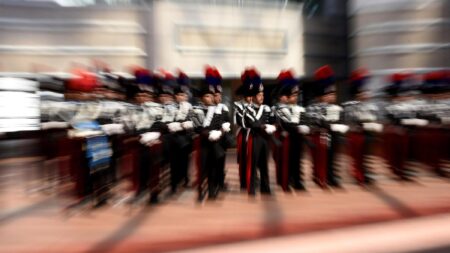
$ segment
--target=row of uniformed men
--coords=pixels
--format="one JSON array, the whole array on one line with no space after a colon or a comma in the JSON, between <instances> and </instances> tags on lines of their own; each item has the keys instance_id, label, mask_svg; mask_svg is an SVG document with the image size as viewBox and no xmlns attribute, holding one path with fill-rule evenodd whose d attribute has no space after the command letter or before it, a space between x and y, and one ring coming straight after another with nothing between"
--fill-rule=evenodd
<instances>
[{"instance_id":1,"label":"row of uniformed men","mask_svg":"<svg viewBox=\"0 0 450 253\"><path fill-rule=\"evenodd\" d=\"M205 74L204 86L196 92L200 102L193 107L188 101L192 92L189 79L184 73L180 72L177 78L166 72L154 74L144 69L136 69L134 80L127 80L109 73L101 73L105 80L93 79L91 73L77 72L78 78L66 81L66 102L47 100L41 103L42 119L42 128L49 133L53 133L55 129L69 127L68 138L61 142L63 152L72 156L71 173L77 184L77 192L83 199L94 194L100 205L105 203L108 189L107 185L116 177L115 162L118 157L132 157L120 166L122 170L131 171L131 178L138 198L149 191L151 195L150 201L157 201L159 193L166 185L170 186L171 192L175 193L180 184L189 185L189 157L194 146L197 151L196 163L198 164L197 177L193 183L199 187L199 198L202 199L206 194L213 199L221 189L225 189L225 151L232 141L228 134L231 129L228 107L221 102L221 77L216 68L208 67ZM131 102L125 102L124 92ZM123 84L118 86L110 83ZM53 148L58 149L53 142ZM81 154L75 156L76 151ZM168 179L163 176L168 174Z\"/></svg>"},{"instance_id":2,"label":"row of uniformed men","mask_svg":"<svg viewBox=\"0 0 450 253\"><path fill-rule=\"evenodd\" d=\"M368 100L368 93L365 86L370 77L369 73L363 69L355 70L347 83L349 92L353 99L340 105L336 104L335 86L336 80L332 69L326 65L316 70L313 82L306 87L313 96L311 103L305 108L298 105L299 88L298 83L290 71L282 71L278 78L279 85L274 92L278 103L272 108L263 104L263 87L259 75L255 69L247 69L242 76L243 83L238 91L242 97L241 101L235 102L235 121L239 126L237 142L241 188L247 188L250 194L255 194L256 167L260 169L261 193L270 193L267 162L269 146L271 145L276 166L276 180L285 192L292 188L296 190L305 190L300 159L305 146L311 148L313 167L313 181L321 187L341 187L336 156L343 139L345 140L352 160L350 167L351 173L359 184L372 184L375 180L364 157L373 153L374 144L380 139L389 167L397 178L404 180L412 180L413 172L405 165L410 158L430 166L437 175L448 177L448 173L444 167L444 161L450 159L450 132L448 128L450 121L450 76L448 71L438 71L426 74L420 79L410 73L395 73L390 78L390 83L383 90L386 100L382 101Z\"/></svg>"},{"instance_id":3,"label":"row of uniformed men","mask_svg":"<svg viewBox=\"0 0 450 253\"><path fill-rule=\"evenodd\" d=\"M118 154L125 154L133 150L135 163L133 182L138 196L150 190L152 201L157 201L161 186L164 165L169 164L171 192L175 192L180 183L189 184L189 159L192 149L196 150L197 177L195 181L199 191L199 200L207 194L213 200L222 189L226 189L225 178L225 152L231 141L229 134L231 129L228 107L221 103L221 77L217 69L208 67L202 87L197 92L200 102L193 107L188 101L191 91L188 77L181 72L176 79L167 72L158 78L145 69L135 71L135 80L132 85L126 85L127 94L135 98L136 104L120 102L120 93L114 92L114 88L105 86L101 88L85 79L69 81L67 97L79 101L60 103L43 103L43 110L48 122L43 123L44 128L51 128L63 121L70 123L73 129L69 132L72 139L81 139L89 152L85 155L90 175L98 174L99 168L107 168ZM375 103L365 101L364 84L369 74L359 70L351 77L350 90L355 99L340 106L336 105L334 89L335 77L330 67L324 66L316 70L314 83L310 87L316 100L305 109L298 105L299 88L298 82L290 71L281 71L275 93L278 103L272 108L264 104L264 88L258 72L254 69L246 69L242 75L242 84L236 92L243 99L234 103L234 121L238 127L237 142L240 182L241 187L253 195L256 191L257 169L259 169L260 189L262 193L270 193L268 170L268 155L271 148L276 166L277 183L287 192L290 188L305 190L300 160L305 143L312 151L314 182L323 187L341 187L335 163L335 159L340 139L348 133L353 160L354 176L361 184L373 182L363 158L370 152L374 136L383 134L389 138L384 140L392 150L387 157L391 168L401 178L410 178L404 166L406 155L397 153L401 150L406 154L405 133L413 126L424 125L425 121L434 126L436 121L430 121L430 115L440 121L432 141L428 140L430 129L426 130L418 141L436 147L444 145L442 136L448 139L448 131L443 127L448 116L448 102L425 102L420 106L407 106L402 102L394 101L381 107ZM393 100L406 99L404 92L411 92L410 76L399 74L393 76L392 84L385 90ZM448 81L444 75L428 75L421 88L424 94L448 94ZM139 144L125 146L123 142L113 142L113 151L100 144L104 139L88 142L84 142L103 134L109 135L110 140L124 135L128 137L139 136ZM105 197L103 185L109 183L106 176L91 177L89 190L82 190L83 195L88 195L97 189ZM446 158L444 154L434 154L436 171L443 174L438 161ZM97 102L81 102L88 94L95 94ZM95 119L101 126L81 124ZM101 204L106 198L100 197Z\"/></svg>"}]
</instances>

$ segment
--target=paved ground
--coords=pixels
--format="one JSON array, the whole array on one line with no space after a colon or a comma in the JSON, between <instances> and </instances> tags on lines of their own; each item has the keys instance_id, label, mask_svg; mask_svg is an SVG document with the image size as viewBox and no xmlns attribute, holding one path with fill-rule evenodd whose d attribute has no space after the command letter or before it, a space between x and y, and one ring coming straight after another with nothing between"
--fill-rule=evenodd
<instances>
[{"instance_id":1,"label":"paved ground","mask_svg":"<svg viewBox=\"0 0 450 253\"><path fill-rule=\"evenodd\" d=\"M186 249L205 252L227 252L246 251L266 245L266 240L253 242L248 240L277 237L295 234L307 239L280 237L279 245L290 245L293 240L312 245L308 238L327 244L326 233L337 235L332 240L339 240L338 232L375 223L374 234L381 234L395 221L413 222L429 216L436 225L440 223L448 229L450 208L450 183L421 170L418 183L403 183L392 180L379 159L372 159L373 167L378 176L378 185L372 188L361 188L353 183L346 170L341 171L345 184L343 190L323 190L316 187L309 180L310 165L307 158L303 161L305 166L308 192L285 194L272 184L274 195L270 197L259 197L252 199L238 191L237 169L232 153L229 158L227 180L230 184L230 191L220 197L218 201L199 204L195 202L196 193L190 190L182 191L156 206L131 206L124 204L124 187L116 189L117 196L108 207L95 210L80 210L74 214L62 211L72 200L61 195L61 186L45 192L33 190L46 184L36 176L41 169L42 163L31 160L22 161L0 161L1 178L0 183L0 252L156 252ZM416 228L423 231L410 237L402 237L397 244L391 240L390 245L404 244L405 238L419 238L427 235L423 228L429 227L427 221L416 226L412 225L392 228L393 235ZM449 235L448 231L440 230L435 226L430 230L428 243L432 245L434 239L442 241L442 235ZM349 231L348 239L353 241L360 232L362 238L370 238L370 230L356 230ZM316 252L334 252L323 246ZM344 247L342 252L357 252ZM209 245L223 245L215 248L204 247ZM341 156L341 163L345 164L346 158ZM242 242L238 244L224 245L232 242ZM279 251L272 247L263 249Z\"/></svg>"},{"instance_id":2,"label":"paved ground","mask_svg":"<svg viewBox=\"0 0 450 253\"><path fill-rule=\"evenodd\" d=\"M404 252L423 253L446 253L450 252L450 214L442 214L411 219L386 222L313 232L266 239L210 246L182 251L184 253L196 252L199 253L212 252L216 253L233 252L245 252L249 253L272 252L294 253L299 252L330 253L328 252L341 253L358 253L363 252L367 253L371 252L384 253Z\"/></svg>"}]
</instances>

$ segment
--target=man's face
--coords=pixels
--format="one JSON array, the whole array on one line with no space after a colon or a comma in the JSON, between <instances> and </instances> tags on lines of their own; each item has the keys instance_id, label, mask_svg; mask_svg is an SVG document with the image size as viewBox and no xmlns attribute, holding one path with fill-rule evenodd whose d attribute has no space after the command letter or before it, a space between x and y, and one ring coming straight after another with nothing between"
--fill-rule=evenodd
<instances>
[{"instance_id":1,"label":"man's face","mask_svg":"<svg viewBox=\"0 0 450 253\"><path fill-rule=\"evenodd\" d=\"M359 101L367 101L369 99L369 95L367 91L362 91L364 92L359 92L356 96L356 100Z\"/></svg>"},{"instance_id":2,"label":"man's face","mask_svg":"<svg viewBox=\"0 0 450 253\"><path fill-rule=\"evenodd\" d=\"M188 97L186 93L177 93L175 96L176 102L180 103L183 102L187 101L188 99Z\"/></svg>"},{"instance_id":3,"label":"man's face","mask_svg":"<svg viewBox=\"0 0 450 253\"><path fill-rule=\"evenodd\" d=\"M285 104L287 104L289 100L287 95L281 95L283 96L279 96L279 102Z\"/></svg>"},{"instance_id":4,"label":"man's face","mask_svg":"<svg viewBox=\"0 0 450 253\"><path fill-rule=\"evenodd\" d=\"M326 103L333 104L336 102L336 96L335 92L331 92L326 94L321 97L321 101Z\"/></svg>"},{"instance_id":5,"label":"man's face","mask_svg":"<svg viewBox=\"0 0 450 253\"><path fill-rule=\"evenodd\" d=\"M152 101L152 99L150 95L145 93L138 93L135 98L136 102L139 104L143 104L143 103Z\"/></svg>"},{"instance_id":6,"label":"man's face","mask_svg":"<svg viewBox=\"0 0 450 253\"><path fill-rule=\"evenodd\" d=\"M214 96L211 94L206 94L202 96L202 100L203 104L207 105L208 106L214 105Z\"/></svg>"},{"instance_id":7,"label":"man's face","mask_svg":"<svg viewBox=\"0 0 450 253\"><path fill-rule=\"evenodd\" d=\"M288 102L287 100L287 102L290 104L297 104L298 102L298 93L294 92L296 93L294 93L291 95L287 97Z\"/></svg>"},{"instance_id":8,"label":"man's face","mask_svg":"<svg viewBox=\"0 0 450 253\"><path fill-rule=\"evenodd\" d=\"M252 103L253 97L249 96L245 97L244 98L245 102L250 103Z\"/></svg>"},{"instance_id":9,"label":"man's face","mask_svg":"<svg viewBox=\"0 0 450 253\"><path fill-rule=\"evenodd\" d=\"M263 104L264 98L264 94L263 92L259 92L258 94L254 96L253 101L255 104L259 105Z\"/></svg>"},{"instance_id":10,"label":"man's face","mask_svg":"<svg viewBox=\"0 0 450 253\"><path fill-rule=\"evenodd\" d=\"M173 101L173 96L172 96L168 94L161 94L159 98L159 99L162 104L165 104Z\"/></svg>"},{"instance_id":11,"label":"man's face","mask_svg":"<svg viewBox=\"0 0 450 253\"><path fill-rule=\"evenodd\" d=\"M215 93L214 96L214 103L217 104L218 104L222 102L222 94L220 93Z\"/></svg>"}]
</instances>

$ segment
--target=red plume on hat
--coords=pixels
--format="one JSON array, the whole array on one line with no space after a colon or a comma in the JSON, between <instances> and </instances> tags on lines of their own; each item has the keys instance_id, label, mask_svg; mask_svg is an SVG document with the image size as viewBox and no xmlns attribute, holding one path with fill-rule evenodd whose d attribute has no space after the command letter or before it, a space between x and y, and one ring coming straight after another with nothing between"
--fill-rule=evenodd
<instances>
[{"instance_id":1,"label":"red plume on hat","mask_svg":"<svg viewBox=\"0 0 450 253\"><path fill-rule=\"evenodd\" d=\"M247 67L241 75L241 78L242 84L238 92L245 96L252 96L258 94L259 92L263 92L264 88L262 82L259 71L254 67Z\"/></svg>"},{"instance_id":2,"label":"red plume on hat","mask_svg":"<svg viewBox=\"0 0 450 253\"><path fill-rule=\"evenodd\" d=\"M357 93L361 92L363 88L370 76L370 74L368 70L364 68L360 68L353 71L350 76L350 88L349 90L352 95L356 95Z\"/></svg>"},{"instance_id":3,"label":"red plume on hat","mask_svg":"<svg viewBox=\"0 0 450 253\"><path fill-rule=\"evenodd\" d=\"M79 77L69 80L67 84L67 88L70 90L86 92L90 92L94 91L98 86L99 88L99 84L95 75L86 70L82 69L75 69L71 72L75 75Z\"/></svg>"},{"instance_id":4,"label":"red plume on hat","mask_svg":"<svg viewBox=\"0 0 450 253\"><path fill-rule=\"evenodd\" d=\"M395 83L398 82L402 82L415 76L413 75L415 74L408 72L398 72L400 73L395 73L390 76L390 81Z\"/></svg>"},{"instance_id":5,"label":"red plume on hat","mask_svg":"<svg viewBox=\"0 0 450 253\"><path fill-rule=\"evenodd\" d=\"M430 72L423 75L423 80L428 81L434 81L445 80L447 74L446 71L432 71L434 72Z\"/></svg>"},{"instance_id":6,"label":"red plume on hat","mask_svg":"<svg viewBox=\"0 0 450 253\"><path fill-rule=\"evenodd\" d=\"M279 74L277 78L277 79L280 84L285 83L287 81L291 80L295 80L294 75L292 71L293 70L282 70Z\"/></svg>"},{"instance_id":7,"label":"red plume on hat","mask_svg":"<svg viewBox=\"0 0 450 253\"><path fill-rule=\"evenodd\" d=\"M208 84L216 86L221 84L222 78L219 72L215 67L207 65L205 69L205 77L206 81Z\"/></svg>"},{"instance_id":8,"label":"red plume on hat","mask_svg":"<svg viewBox=\"0 0 450 253\"><path fill-rule=\"evenodd\" d=\"M247 67L241 75L241 80L243 84L252 84L257 85L261 83L260 73L258 71L255 67Z\"/></svg>"},{"instance_id":9,"label":"red plume on hat","mask_svg":"<svg viewBox=\"0 0 450 253\"><path fill-rule=\"evenodd\" d=\"M289 95L294 94L292 93L298 92L298 81L294 76L294 74L292 70L282 70L278 76L277 79L279 83L279 87L278 87L276 92L278 96Z\"/></svg>"},{"instance_id":10,"label":"red plume on hat","mask_svg":"<svg viewBox=\"0 0 450 253\"><path fill-rule=\"evenodd\" d=\"M249 67L244 70L244 71L241 75L241 81L244 82L248 80L254 80L256 78L260 78L260 74L259 73L255 67Z\"/></svg>"},{"instance_id":11,"label":"red plume on hat","mask_svg":"<svg viewBox=\"0 0 450 253\"><path fill-rule=\"evenodd\" d=\"M353 71L350 76L350 81L353 82L359 81L369 77L370 75L369 71L367 69L363 68L360 68Z\"/></svg>"},{"instance_id":12,"label":"red plume on hat","mask_svg":"<svg viewBox=\"0 0 450 253\"><path fill-rule=\"evenodd\" d=\"M315 71L314 76L315 80L322 80L332 78L334 78L334 74L335 75L333 70L329 65L325 65L319 68Z\"/></svg>"},{"instance_id":13,"label":"red plume on hat","mask_svg":"<svg viewBox=\"0 0 450 253\"><path fill-rule=\"evenodd\" d=\"M142 67L136 67L132 69L135 77L135 80L137 84L144 84L149 85L153 84L154 80L153 75L151 71Z\"/></svg>"},{"instance_id":14,"label":"red plume on hat","mask_svg":"<svg viewBox=\"0 0 450 253\"><path fill-rule=\"evenodd\" d=\"M325 65L320 67L316 70L314 74L314 78L316 82L314 85L312 90L315 96L321 96L329 92L333 91L333 85L336 81L335 76L335 74L332 68L328 65Z\"/></svg>"},{"instance_id":15,"label":"red plume on hat","mask_svg":"<svg viewBox=\"0 0 450 253\"><path fill-rule=\"evenodd\" d=\"M161 68L158 70L161 75L161 78L167 81L175 80L175 77L168 71L162 68Z\"/></svg>"},{"instance_id":16,"label":"red plume on hat","mask_svg":"<svg viewBox=\"0 0 450 253\"><path fill-rule=\"evenodd\" d=\"M131 69L131 70L135 76L142 75L151 75L151 72L149 70L139 66L133 66Z\"/></svg>"}]
</instances>

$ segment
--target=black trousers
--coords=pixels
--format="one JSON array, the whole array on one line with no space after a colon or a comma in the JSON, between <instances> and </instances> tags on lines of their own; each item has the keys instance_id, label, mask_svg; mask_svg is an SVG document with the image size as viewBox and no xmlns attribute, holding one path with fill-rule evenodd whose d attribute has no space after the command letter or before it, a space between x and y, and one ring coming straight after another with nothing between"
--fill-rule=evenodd
<instances>
[{"instance_id":1,"label":"black trousers","mask_svg":"<svg viewBox=\"0 0 450 253\"><path fill-rule=\"evenodd\" d=\"M332 186L335 186L340 184L340 178L338 174L338 171L335 160L336 160L338 148L342 138L342 134L330 131L329 137L330 136L328 151L327 168L327 183Z\"/></svg>"},{"instance_id":2,"label":"black trousers","mask_svg":"<svg viewBox=\"0 0 450 253\"><path fill-rule=\"evenodd\" d=\"M224 188L225 184L226 170L226 153L229 146L230 147L232 144L232 137L227 133L221 138L220 143L221 147L222 146L223 151L225 154L225 155L220 158L218 162L219 164L219 170L218 174L219 180L219 186L220 188Z\"/></svg>"},{"instance_id":3,"label":"black trousers","mask_svg":"<svg viewBox=\"0 0 450 253\"><path fill-rule=\"evenodd\" d=\"M189 172L188 174L189 167L190 155L192 148L192 141L190 137L187 133L183 132L173 133L168 135L166 140L168 144L164 147L167 149L166 153L168 157L170 165L170 174L171 190L176 191L177 187L183 180L186 185L189 181Z\"/></svg>"},{"instance_id":4,"label":"black trousers","mask_svg":"<svg viewBox=\"0 0 450 253\"><path fill-rule=\"evenodd\" d=\"M212 142L206 138L202 138L200 150L201 159L200 163L201 169L199 173L201 173L200 177L201 179L199 183L202 184L204 179L207 179L208 191L209 197L215 197L217 194L219 189L220 175L219 171L220 169L219 161L225 156L223 149L219 142ZM200 195L202 195L202 188L200 188Z\"/></svg>"},{"instance_id":5,"label":"black trousers","mask_svg":"<svg viewBox=\"0 0 450 253\"><path fill-rule=\"evenodd\" d=\"M252 141L252 152L250 174L250 183L248 187L249 194L255 194L255 188L256 178L257 169L259 169L260 177L260 189L261 193L270 193L270 187L268 171L268 163L269 147L268 142L260 133L256 133L251 135Z\"/></svg>"},{"instance_id":6,"label":"black trousers","mask_svg":"<svg viewBox=\"0 0 450 253\"><path fill-rule=\"evenodd\" d=\"M295 187L303 187L303 181L302 177L303 173L301 166L301 157L303 150L303 138L300 134L296 133L290 133L288 139L289 137L289 161L288 172L289 184Z\"/></svg>"},{"instance_id":7,"label":"black trousers","mask_svg":"<svg viewBox=\"0 0 450 253\"><path fill-rule=\"evenodd\" d=\"M239 145L240 149L238 149L238 155L237 153L238 159L239 169L240 187L241 189L245 189L247 188L246 177L247 155L247 143L246 139L247 135L247 130L245 130L241 129L241 131L238 136L238 142L237 144Z\"/></svg>"},{"instance_id":8,"label":"black trousers","mask_svg":"<svg viewBox=\"0 0 450 253\"><path fill-rule=\"evenodd\" d=\"M150 148L145 145L141 144L139 144L138 151L138 165L137 170L138 168L137 177L137 187L136 196L140 195L147 190L149 186L150 176L150 171L152 167L152 156L150 150Z\"/></svg>"}]
</instances>

